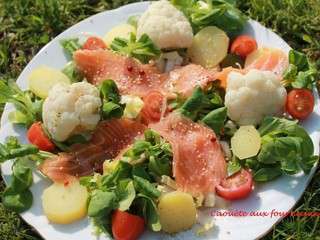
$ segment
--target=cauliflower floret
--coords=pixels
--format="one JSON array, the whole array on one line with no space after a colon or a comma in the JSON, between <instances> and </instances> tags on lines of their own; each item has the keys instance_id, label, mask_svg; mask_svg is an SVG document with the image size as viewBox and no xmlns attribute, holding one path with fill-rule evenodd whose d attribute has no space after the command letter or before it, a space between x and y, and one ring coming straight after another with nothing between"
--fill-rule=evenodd
<instances>
[{"instance_id":1,"label":"cauliflower floret","mask_svg":"<svg viewBox=\"0 0 320 240\"><path fill-rule=\"evenodd\" d=\"M264 117L268 115L278 115L282 113L286 98L286 90L282 85L276 75L271 72L252 69L247 74L243 75L241 73L233 72L230 73L227 80L227 86L225 98L225 104L228 109L228 115L230 119L236 122L240 125L254 125L259 124Z\"/></svg>"},{"instance_id":2,"label":"cauliflower floret","mask_svg":"<svg viewBox=\"0 0 320 240\"><path fill-rule=\"evenodd\" d=\"M154 3L150 5L148 9L141 17L138 22L137 31L138 38L145 33L149 36L158 47L162 49L167 48L186 48L190 47L192 43L193 35L192 28L188 20L181 11L177 9L170 3L166 0L162 0Z\"/></svg>"},{"instance_id":3,"label":"cauliflower floret","mask_svg":"<svg viewBox=\"0 0 320 240\"><path fill-rule=\"evenodd\" d=\"M100 119L99 109L102 103L100 98L98 89L94 86L85 82L79 82L71 85L65 84L56 84L49 92L48 96L44 102L42 116L44 125L54 140L60 141L64 141L72 135L83 131L92 130L95 128Z\"/></svg>"},{"instance_id":4,"label":"cauliflower floret","mask_svg":"<svg viewBox=\"0 0 320 240\"><path fill-rule=\"evenodd\" d=\"M179 55L177 51L173 51L173 52L162 53L159 59L157 60L156 65L158 69L162 72L169 72L176 68L177 66L181 66L183 62L183 58Z\"/></svg>"}]
</instances>

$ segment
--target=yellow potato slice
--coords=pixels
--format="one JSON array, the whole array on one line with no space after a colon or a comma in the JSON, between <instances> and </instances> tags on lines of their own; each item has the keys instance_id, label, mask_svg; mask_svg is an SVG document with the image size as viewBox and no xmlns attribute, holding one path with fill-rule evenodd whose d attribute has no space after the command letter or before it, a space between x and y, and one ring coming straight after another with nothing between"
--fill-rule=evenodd
<instances>
[{"instance_id":1,"label":"yellow potato slice","mask_svg":"<svg viewBox=\"0 0 320 240\"><path fill-rule=\"evenodd\" d=\"M232 138L231 139L231 147L232 151L239 159L243 159L255 156L257 155L261 147L261 138L259 133L255 128L254 126L241 126L236 132Z\"/></svg>"},{"instance_id":2,"label":"yellow potato slice","mask_svg":"<svg viewBox=\"0 0 320 240\"><path fill-rule=\"evenodd\" d=\"M136 31L136 30L132 25L128 24L122 24L117 26L116 26L109 31L103 38L108 47L109 46L110 46L115 37L125 38L129 38L131 32L135 33Z\"/></svg>"},{"instance_id":3,"label":"yellow potato slice","mask_svg":"<svg viewBox=\"0 0 320 240\"><path fill-rule=\"evenodd\" d=\"M161 226L163 231L170 233L175 233L186 230L192 227L196 222L196 216L197 216L195 204L191 195L183 192L177 191L167 193L162 196L159 201L158 208Z\"/></svg>"},{"instance_id":4,"label":"yellow potato slice","mask_svg":"<svg viewBox=\"0 0 320 240\"><path fill-rule=\"evenodd\" d=\"M69 224L81 219L86 216L87 212L87 206L88 194L87 189L83 186L77 181L73 181L66 186L64 184L56 183L44 190L42 197L42 204L44 212L49 221L53 223L60 224Z\"/></svg>"},{"instance_id":5,"label":"yellow potato slice","mask_svg":"<svg viewBox=\"0 0 320 240\"><path fill-rule=\"evenodd\" d=\"M29 89L37 96L44 99L48 96L48 93L52 87L58 83L63 83L70 84L71 82L69 78L64 74L60 71L46 66L40 66L31 72L31 73L28 77L28 81Z\"/></svg>"},{"instance_id":6,"label":"yellow potato slice","mask_svg":"<svg viewBox=\"0 0 320 240\"><path fill-rule=\"evenodd\" d=\"M209 26L202 29L194 36L193 41L191 46L188 50L188 54L193 62L202 66L206 68L211 68L217 66L227 55L228 50L229 46L229 39L225 32L218 28L213 26Z\"/></svg>"}]
</instances>

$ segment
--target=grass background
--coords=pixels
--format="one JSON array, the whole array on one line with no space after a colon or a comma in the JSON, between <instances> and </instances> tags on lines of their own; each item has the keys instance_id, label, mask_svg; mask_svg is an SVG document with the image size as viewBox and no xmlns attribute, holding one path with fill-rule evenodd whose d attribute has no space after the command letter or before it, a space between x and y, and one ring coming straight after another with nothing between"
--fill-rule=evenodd
<instances>
[{"instance_id":1,"label":"grass background","mask_svg":"<svg viewBox=\"0 0 320 240\"><path fill-rule=\"evenodd\" d=\"M137 0L0 0L0 79L5 80L11 78L15 79L37 51L59 33L81 20L96 13L132 2L137 2ZM238 5L240 9L252 18L257 20L280 35L294 48L305 52L317 65L320 70L320 0L238 0ZM281 221L264 239L289 239L320 240L320 216L316 217L288 217ZM0 202L0 240L19 240L26 239L30 240L41 239L34 230L22 221L15 213L5 210ZM320 172L319 168L305 193L295 208L296 211L320 211ZM0 195L4 188L4 183L0 179Z\"/></svg>"}]
</instances>

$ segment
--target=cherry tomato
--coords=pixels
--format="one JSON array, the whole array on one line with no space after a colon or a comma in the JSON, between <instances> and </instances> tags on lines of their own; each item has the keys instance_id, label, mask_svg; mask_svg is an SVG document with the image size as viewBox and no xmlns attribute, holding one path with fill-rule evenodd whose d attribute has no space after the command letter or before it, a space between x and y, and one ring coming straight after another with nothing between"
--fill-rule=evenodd
<instances>
[{"instance_id":1,"label":"cherry tomato","mask_svg":"<svg viewBox=\"0 0 320 240\"><path fill-rule=\"evenodd\" d=\"M125 212L118 210L117 210L113 213L112 218L112 232L115 239L116 240L136 240L143 233L145 224L144 220L142 217Z\"/></svg>"},{"instance_id":2,"label":"cherry tomato","mask_svg":"<svg viewBox=\"0 0 320 240\"><path fill-rule=\"evenodd\" d=\"M231 46L231 53L241 56L243 58L247 57L247 56L255 50L257 49L257 44L256 40L251 37L247 35L240 35L242 36L238 36L233 42Z\"/></svg>"},{"instance_id":3,"label":"cherry tomato","mask_svg":"<svg viewBox=\"0 0 320 240\"><path fill-rule=\"evenodd\" d=\"M103 40L97 37L89 37L86 41L82 47L84 49L91 50L106 49L107 47Z\"/></svg>"},{"instance_id":4,"label":"cherry tomato","mask_svg":"<svg viewBox=\"0 0 320 240\"><path fill-rule=\"evenodd\" d=\"M289 93L287 97L286 108L287 112L294 118L301 120L303 120L307 118L313 111L314 105L314 99L313 95L311 91L306 89L294 89L289 92Z\"/></svg>"},{"instance_id":5,"label":"cherry tomato","mask_svg":"<svg viewBox=\"0 0 320 240\"><path fill-rule=\"evenodd\" d=\"M216 187L217 194L223 198L224 198L228 200L236 200L241 199L246 197L252 192L253 188L253 178L251 172L247 170L243 169L242 170L235 174L230 176L221 182L221 184Z\"/></svg>"},{"instance_id":6,"label":"cherry tomato","mask_svg":"<svg viewBox=\"0 0 320 240\"><path fill-rule=\"evenodd\" d=\"M162 114L166 109L166 105L166 100L164 96L158 91L153 90L144 97L144 105L141 111L141 115L144 122L148 124L148 123L153 122L158 122L160 119Z\"/></svg>"},{"instance_id":7,"label":"cherry tomato","mask_svg":"<svg viewBox=\"0 0 320 240\"><path fill-rule=\"evenodd\" d=\"M42 128L41 123L42 122L34 122L28 130L27 135L29 142L35 145L41 150L46 151L50 151L54 150L55 146L50 140L47 136Z\"/></svg>"}]
</instances>

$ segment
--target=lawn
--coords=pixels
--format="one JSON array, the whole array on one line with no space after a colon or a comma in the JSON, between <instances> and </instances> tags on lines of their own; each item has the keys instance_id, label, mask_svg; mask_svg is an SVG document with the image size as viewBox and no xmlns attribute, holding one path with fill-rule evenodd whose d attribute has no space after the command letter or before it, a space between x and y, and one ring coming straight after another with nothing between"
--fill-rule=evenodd
<instances>
[{"instance_id":1,"label":"lawn","mask_svg":"<svg viewBox=\"0 0 320 240\"><path fill-rule=\"evenodd\" d=\"M137 2L128 0L0 0L0 79L17 78L21 71L40 48L61 32L81 20L96 13L121 6L130 2ZM238 0L239 8L252 18L257 20L278 33L293 47L304 52L320 67L320 0ZM313 239L320 239L320 217L288 217L281 221L264 239L302 239L306 240ZM0 202L0 239L8 240L41 239L37 234L14 213L4 209ZM312 181L294 210L300 211L320 211L320 172L319 168ZM4 187L1 181L0 186L0 195Z\"/></svg>"}]
</instances>

